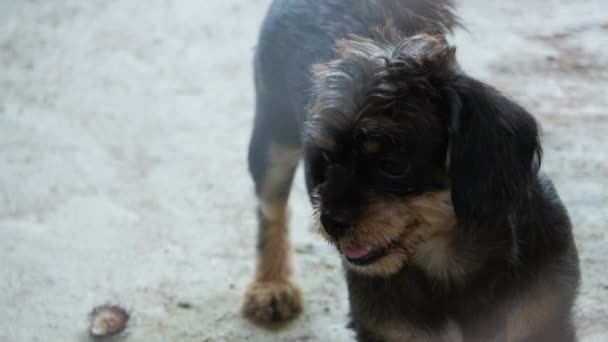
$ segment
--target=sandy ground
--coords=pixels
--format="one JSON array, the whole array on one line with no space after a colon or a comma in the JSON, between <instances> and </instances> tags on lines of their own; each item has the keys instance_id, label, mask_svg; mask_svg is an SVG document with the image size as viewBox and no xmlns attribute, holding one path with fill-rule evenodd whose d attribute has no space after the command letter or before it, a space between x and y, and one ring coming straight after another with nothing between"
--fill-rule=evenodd
<instances>
[{"instance_id":1,"label":"sandy ground","mask_svg":"<svg viewBox=\"0 0 608 342\"><path fill-rule=\"evenodd\" d=\"M0 2L0 309L0 341L86 341L86 317L95 304L118 301L134 311L129 341L348 341L346 295L337 256L308 227L309 212L300 173L291 204L297 278L306 295L304 315L279 332L264 331L240 319L238 312L242 292L253 274L255 230L252 185L246 172L245 154L252 118L251 60L257 31L268 0L196 1L160 0L134 1L45 1L5 0ZM608 131L608 3L603 0L535 0L503 1L461 0L460 11L470 31L458 31L455 40L465 70L505 91L532 111L544 125L545 155L544 171L552 175L575 223L584 279L576 313L583 341L608 341L608 209L608 150L605 135ZM192 307L184 310L179 303L190 303Z\"/></svg>"}]
</instances>

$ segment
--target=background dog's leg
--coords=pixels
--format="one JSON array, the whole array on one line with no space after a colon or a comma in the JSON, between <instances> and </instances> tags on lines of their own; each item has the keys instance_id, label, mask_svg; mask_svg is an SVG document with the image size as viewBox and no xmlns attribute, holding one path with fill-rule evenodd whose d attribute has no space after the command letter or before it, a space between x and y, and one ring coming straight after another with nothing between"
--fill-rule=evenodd
<instances>
[{"instance_id":1,"label":"background dog's leg","mask_svg":"<svg viewBox=\"0 0 608 342\"><path fill-rule=\"evenodd\" d=\"M273 128L260 123L258 117L250 145L249 158L250 171L255 182L258 205L258 256L255 279L246 292L242 309L243 314L254 322L263 323L278 322L288 320L296 316L301 310L301 295L299 289L290 281L291 271L291 252L288 238L287 207L287 202L293 178L300 156L300 150L298 146L280 143L271 140L272 132L267 131Z\"/></svg>"}]
</instances>

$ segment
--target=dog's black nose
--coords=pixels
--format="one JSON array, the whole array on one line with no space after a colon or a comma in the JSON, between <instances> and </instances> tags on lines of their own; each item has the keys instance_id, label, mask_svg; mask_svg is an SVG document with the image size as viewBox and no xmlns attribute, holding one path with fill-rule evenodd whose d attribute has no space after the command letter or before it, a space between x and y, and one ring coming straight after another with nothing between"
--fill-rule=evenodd
<instances>
[{"instance_id":1,"label":"dog's black nose","mask_svg":"<svg viewBox=\"0 0 608 342\"><path fill-rule=\"evenodd\" d=\"M335 238L342 236L350 227L352 223L352 218L347 211L343 211L327 210L323 210L320 217L322 225L328 234Z\"/></svg>"}]
</instances>

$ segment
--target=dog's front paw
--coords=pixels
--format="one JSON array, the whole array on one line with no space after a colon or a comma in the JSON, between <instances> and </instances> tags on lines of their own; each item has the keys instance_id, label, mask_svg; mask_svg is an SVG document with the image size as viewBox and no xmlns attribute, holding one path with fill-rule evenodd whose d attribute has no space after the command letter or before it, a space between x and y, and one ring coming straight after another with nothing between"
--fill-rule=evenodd
<instances>
[{"instance_id":1,"label":"dog's front paw","mask_svg":"<svg viewBox=\"0 0 608 342\"><path fill-rule=\"evenodd\" d=\"M292 319L298 315L302 308L302 298L300 290L292 283L285 281L279 281L275 282L255 282L250 285L245 294L242 312L245 317L256 323L263 324L284 322Z\"/></svg>"}]
</instances>

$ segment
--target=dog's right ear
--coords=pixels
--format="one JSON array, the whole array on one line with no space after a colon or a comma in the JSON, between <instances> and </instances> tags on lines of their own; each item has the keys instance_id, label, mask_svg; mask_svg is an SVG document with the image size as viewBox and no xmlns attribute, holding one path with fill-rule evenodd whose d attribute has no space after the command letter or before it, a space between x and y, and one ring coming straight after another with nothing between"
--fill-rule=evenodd
<instances>
[{"instance_id":1,"label":"dog's right ear","mask_svg":"<svg viewBox=\"0 0 608 342\"><path fill-rule=\"evenodd\" d=\"M463 75L453 87L443 93L449 115L447 122L449 134L448 155L448 170L451 180L452 201L460 225L470 226L495 223L506 219L512 209L521 204L528 194L537 174L540 163L541 152L538 128L535 120L525 109L506 98L494 89L478 81Z\"/></svg>"}]
</instances>

